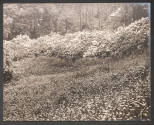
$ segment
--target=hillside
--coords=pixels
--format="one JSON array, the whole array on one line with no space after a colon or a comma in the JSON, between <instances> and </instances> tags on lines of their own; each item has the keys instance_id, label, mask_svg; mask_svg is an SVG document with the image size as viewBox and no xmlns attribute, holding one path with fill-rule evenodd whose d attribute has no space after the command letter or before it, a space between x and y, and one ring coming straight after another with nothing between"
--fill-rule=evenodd
<instances>
[{"instance_id":1,"label":"hillside","mask_svg":"<svg viewBox=\"0 0 154 125\"><path fill-rule=\"evenodd\" d=\"M148 70L142 55L140 55L133 59L129 58L123 59L118 62L114 62L110 63L110 69L109 73L106 65L98 62L92 65L80 66L76 63L74 66L66 68L66 69L58 66L58 63L54 63L55 59L51 61L49 58L43 57L38 57L38 59L28 59L24 61L25 64L31 61L33 65L25 68L29 69L26 76L17 81L12 81L12 84L4 86L4 120L122 120L148 120L150 115L149 111L150 109L150 86ZM44 63L48 64L48 61L52 62L47 67ZM20 63L22 67L24 67L24 63ZM40 61L39 65L36 61Z\"/></svg>"},{"instance_id":2,"label":"hillside","mask_svg":"<svg viewBox=\"0 0 154 125\"><path fill-rule=\"evenodd\" d=\"M31 40L26 36L19 36L11 41L4 41L4 55L5 71L12 73L12 79L7 81L4 85L3 98L4 105L3 110L3 120L19 121L48 120L50 121L55 120L84 120L82 121L92 120L150 120L150 109L151 105L150 98L151 94L150 75L150 61L148 44L149 30L149 23L147 18L143 18L124 28L119 30L113 34L105 35L105 32L99 31L87 32L87 31L70 34L63 36L53 33L48 36L45 36L41 38ZM12 46L15 46L17 51L14 51L9 48L16 49ZM21 38L23 42L20 45ZM11 42L14 45L10 45Z\"/></svg>"}]
</instances>

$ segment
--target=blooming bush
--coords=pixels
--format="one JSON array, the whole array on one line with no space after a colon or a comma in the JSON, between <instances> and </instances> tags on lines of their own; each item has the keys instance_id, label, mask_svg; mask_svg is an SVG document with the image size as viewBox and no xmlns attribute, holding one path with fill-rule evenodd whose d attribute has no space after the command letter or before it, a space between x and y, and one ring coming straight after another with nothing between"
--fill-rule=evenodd
<instances>
[{"instance_id":1,"label":"blooming bush","mask_svg":"<svg viewBox=\"0 0 154 125\"><path fill-rule=\"evenodd\" d=\"M150 34L150 25L148 19L149 18L143 18L131 24L127 27L122 29L120 29L114 34L112 38L113 44L112 43L110 47L111 49L112 55L117 55L115 54L121 53L131 48L131 47L136 49L138 45L143 45L143 47L146 43L147 45L148 40L147 40Z\"/></svg>"},{"instance_id":2,"label":"blooming bush","mask_svg":"<svg viewBox=\"0 0 154 125\"><path fill-rule=\"evenodd\" d=\"M65 59L76 59L84 57L105 57L110 55L113 56L121 55L125 53L125 51L131 51L131 48L135 49L140 48L139 45L144 46L147 42L149 40L147 40L150 34L150 25L148 19L149 18L143 18L131 24L127 27L120 27L114 34L109 32L101 31L93 30L95 31L85 31L73 33L66 34L65 36L59 35L61 34L51 32L49 35L43 36L37 39L31 39L26 35L20 35L10 41L6 42L6 46L3 47L6 49L10 59L17 58L22 58L26 56L37 54L38 55L43 54L49 56L56 56Z\"/></svg>"},{"instance_id":3,"label":"blooming bush","mask_svg":"<svg viewBox=\"0 0 154 125\"><path fill-rule=\"evenodd\" d=\"M28 35L19 35L17 36L13 39L11 41L20 45L26 48L28 48L33 47L31 46L37 42L35 39L30 39Z\"/></svg>"}]
</instances>

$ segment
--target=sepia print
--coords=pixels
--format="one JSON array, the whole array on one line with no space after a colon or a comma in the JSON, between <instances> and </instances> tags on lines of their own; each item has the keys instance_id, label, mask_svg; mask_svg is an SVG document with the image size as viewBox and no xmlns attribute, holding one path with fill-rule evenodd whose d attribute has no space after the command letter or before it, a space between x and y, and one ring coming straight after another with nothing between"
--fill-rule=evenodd
<instances>
[{"instance_id":1,"label":"sepia print","mask_svg":"<svg viewBox=\"0 0 154 125\"><path fill-rule=\"evenodd\" d=\"M134 120L147 121L151 120L150 110L151 106L150 57L150 4L144 3L47 3L23 4L3 4L3 70L4 74L3 97L3 120L6 121L119 121Z\"/></svg>"}]
</instances>

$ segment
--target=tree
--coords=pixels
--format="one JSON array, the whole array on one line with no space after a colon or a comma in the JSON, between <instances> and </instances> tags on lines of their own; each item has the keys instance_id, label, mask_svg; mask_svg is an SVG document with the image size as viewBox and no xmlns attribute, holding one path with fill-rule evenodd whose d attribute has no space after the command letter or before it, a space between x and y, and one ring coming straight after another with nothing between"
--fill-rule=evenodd
<instances>
[{"instance_id":1,"label":"tree","mask_svg":"<svg viewBox=\"0 0 154 125\"><path fill-rule=\"evenodd\" d=\"M130 4L130 5L132 8L133 12L132 21L138 20L142 18L143 17L148 17L148 5L146 4Z\"/></svg>"}]
</instances>

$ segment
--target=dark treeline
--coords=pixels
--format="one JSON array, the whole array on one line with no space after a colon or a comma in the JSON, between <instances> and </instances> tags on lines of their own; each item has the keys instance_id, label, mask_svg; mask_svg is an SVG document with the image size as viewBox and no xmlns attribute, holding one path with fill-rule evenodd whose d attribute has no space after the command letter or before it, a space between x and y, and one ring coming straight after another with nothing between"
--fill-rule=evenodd
<instances>
[{"instance_id":1,"label":"dark treeline","mask_svg":"<svg viewBox=\"0 0 154 125\"><path fill-rule=\"evenodd\" d=\"M58 4L54 3L56 4L5 4L4 7L4 31L3 35L5 40L10 40L20 34L26 34L32 38L36 38L50 33L53 32L59 33L63 35L67 33L71 33L84 30L108 30L112 31L116 29L120 26L126 26L142 17L147 17L148 15L148 8L147 4L142 4L120 3L84 3L86 4L77 3L73 4L69 3L62 3Z\"/></svg>"}]
</instances>

